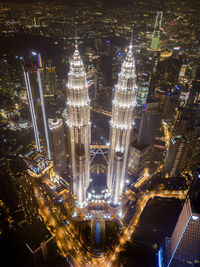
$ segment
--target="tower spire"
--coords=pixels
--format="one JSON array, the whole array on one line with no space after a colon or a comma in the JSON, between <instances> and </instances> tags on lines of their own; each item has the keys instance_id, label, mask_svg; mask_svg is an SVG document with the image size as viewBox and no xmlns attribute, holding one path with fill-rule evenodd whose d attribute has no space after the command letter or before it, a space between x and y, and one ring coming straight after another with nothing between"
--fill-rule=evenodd
<instances>
[{"instance_id":1,"label":"tower spire","mask_svg":"<svg viewBox=\"0 0 200 267\"><path fill-rule=\"evenodd\" d=\"M78 207L82 207L87 204L86 197L87 188L89 187L90 177L90 138L91 134L90 117L90 104L88 92L88 87L86 78L86 74L82 60L78 49L77 38L77 34L75 34L75 50L70 61L69 74L68 72L67 95L67 111L66 122L68 127L70 139L70 148L71 168L72 172L71 185L73 194L77 197L77 203Z\"/></svg>"},{"instance_id":2,"label":"tower spire","mask_svg":"<svg viewBox=\"0 0 200 267\"><path fill-rule=\"evenodd\" d=\"M75 49L78 49L78 45L77 36L77 28L75 26Z\"/></svg>"},{"instance_id":3,"label":"tower spire","mask_svg":"<svg viewBox=\"0 0 200 267\"><path fill-rule=\"evenodd\" d=\"M118 76L118 82L116 86L115 86L113 103L112 108L112 118L110 124L110 145L109 158L107 178L107 183L108 189L111 194L111 202L115 205L119 205L119 200L124 188L124 183L127 176L127 167L129 147L130 143L131 133L133 122L133 117L136 99L137 90L135 70L135 61L133 57L132 46L132 36L131 41L127 55L122 65L121 71Z\"/></svg>"},{"instance_id":4,"label":"tower spire","mask_svg":"<svg viewBox=\"0 0 200 267\"><path fill-rule=\"evenodd\" d=\"M131 33L131 38L130 42L129 49L132 49L133 44L132 46L133 33L133 27Z\"/></svg>"},{"instance_id":5,"label":"tower spire","mask_svg":"<svg viewBox=\"0 0 200 267\"><path fill-rule=\"evenodd\" d=\"M121 72L124 75L128 77L131 76L135 76L135 60L134 60L132 48L133 48L132 41L133 32L132 31L131 38L131 39L128 51L125 59L122 65Z\"/></svg>"}]
</instances>

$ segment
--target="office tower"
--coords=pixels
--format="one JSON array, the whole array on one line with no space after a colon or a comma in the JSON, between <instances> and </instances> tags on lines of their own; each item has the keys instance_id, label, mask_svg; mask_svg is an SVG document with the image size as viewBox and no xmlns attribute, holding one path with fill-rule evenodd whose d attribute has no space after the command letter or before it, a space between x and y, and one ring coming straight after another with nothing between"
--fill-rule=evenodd
<instances>
[{"instance_id":1,"label":"office tower","mask_svg":"<svg viewBox=\"0 0 200 267\"><path fill-rule=\"evenodd\" d=\"M56 75L55 68L52 63L52 60L44 60L43 63L43 70L44 88L44 94L47 95L56 95L57 91L56 79Z\"/></svg>"},{"instance_id":2,"label":"office tower","mask_svg":"<svg viewBox=\"0 0 200 267\"><path fill-rule=\"evenodd\" d=\"M154 30L152 38L151 47L152 50L156 50L158 49L158 45L160 34L160 29L162 21L163 12L162 11L158 11L157 14L155 23Z\"/></svg>"},{"instance_id":3,"label":"office tower","mask_svg":"<svg viewBox=\"0 0 200 267\"><path fill-rule=\"evenodd\" d=\"M152 71L149 84L148 97L150 99L154 97L156 84L158 77L157 77L158 75L157 74L158 66L160 58L160 53L159 51L155 51L153 56L152 63Z\"/></svg>"},{"instance_id":4,"label":"office tower","mask_svg":"<svg viewBox=\"0 0 200 267\"><path fill-rule=\"evenodd\" d=\"M148 167L147 162L148 159L149 145L141 146L137 143L137 140L136 140L131 144L130 148L130 152L128 165L128 169L134 179L138 179L140 177L144 174L146 168Z\"/></svg>"},{"instance_id":5,"label":"office tower","mask_svg":"<svg viewBox=\"0 0 200 267\"><path fill-rule=\"evenodd\" d=\"M162 81L161 82L164 87L168 86L169 83L170 87L172 84L177 84L178 82L180 72L183 61L183 60L182 56L178 55L175 55L168 52L163 52L162 54L161 52L161 57L164 56L164 60L159 62L158 67L158 71L157 76L158 74L158 79Z\"/></svg>"},{"instance_id":6,"label":"office tower","mask_svg":"<svg viewBox=\"0 0 200 267\"><path fill-rule=\"evenodd\" d=\"M200 199L200 172L198 171L197 175L194 179L193 183L190 189L184 205L174 230L170 239L167 243L167 247L164 250L165 254L164 265L166 267L174 266L179 267L185 266L185 264L190 264L188 265L194 266L195 259L199 258L200 252L200 205L199 207Z\"/></svg>"},{"instance_id":7,"label":"office tower","mask_svg":"<svg viewBox=\"0 0 200 267\"><path fill-rule=\"evenodd\" d=\"M31 114L32 122L34 131L36 147L38 152L41 152L41 147L40 138L43 134L45 139L48 155L49 161L51 158L50 146L49 142L48 129L46 117L46 116L43 93L41 78L39 66L40 63L32 62L28 63L27 62L23 68L24 70L24 75L27 93ZM32 55L36 56L37 54L38 62L40 62L40 55L35 53Z\"/></svg>"},{"instance_id":8,"label":"office tower","mask_svg":"<svg viewBox=\"0 0 200 267\"><path fill-rule=\"evenodd\" d=\"M83 63L78 50L77 44L76 43L74 54L70 62L70 68L68 76L67 91L67 123L69 135L70 145L71 158L72 174L72 180L71 184L73 193L77 198L77 203L79 207L83 207L86 203L86 191L89 185L90 177L90 148L89 148L91 136L90 111L90 101L88 95L88 87L86 78L86 74L84 68ZM79 143L82 147L81 150L84 154L84 162L82 166L82 171L85 172L80 174L78 169L80 164L79 159L79 154L76 158L76 148Z\"/></svg>"},{"instance_id":9,"label":"office tower","mask_svg":"<svg viewBox=\"0 0 200 267\"><path fill-rule=\"evenodd\" d=\"M115 86L114 97L112 108L112 117L110 125L110 145L109 158L107 178L107 183L108 189L111 194L111 201L114 205L118 204L120 195L121 195L123 190L127 167L127 162L128 154L129 150L130 138L133 122L133 114L136 103L137 86L136 85L135 62L133 58L132 48L132 44L131 44L125 60L122 65L121 71L118 76L118 82ZM120 169L115 167L121 165Z\"/></svg>"},{"instance_id":10,"label":"office tower","mask_svg":"<svg viewBox=\"0 0 200 267\"><path fill-rule=\"evenodd\" d=\"M185 159L186 159L189 148L189 143L186 138L182 135L180 135L172 138L171 138L168 150L166 156L163 168L164 172L169 174L171 176L176 175L181 171L184 166Z\"/></svg>"},{"instance_id":11,"label":"office tower","mask_svg":"<svg viewBox=\"0 0 200 267\"><path fill-rule=\"evenodd\" d=\"M55 67L49 66L45 68L45 74L46 86L46 90L47 94L55 95L56 93L56 80Z\"/></svg>"},{"instance_id":12,"label":"office tower","mask_svg":"<svg viewBox=\"0 0 200 267\"><path fill-rule=\"evenodd\" d=\"M57 175L62 177L66 168L66 147L65 142L64 131L63 120L61 119L50 119L48 120L50 132L50 136L51 152L53 160L53 165L54 171Z\"/></svg>"},{"instance_id":13,"label":"office tower","mask_svg":"<svg viewBox=\"0 0 200 267\"><path fill-rule=\"evenodd\" d=\"M148 99L146 104L144 106L143 113L142 111L142 116L140 124L138 138L137 142L140 147L143 147L149 145L153 145L155 140L157 130L160 124L161 120L160 104L159 100L155 98L150 98L152 99Z\"/></svg>"},{"instance_id":14,"label":"office tower","mask_svg":"<svg viewBox=\"0 0 200 267\"><path fill-rule=\"evenodd\" d=\"M173 121L174 118L176 113L176 107L177 109L180 105L180 89L172 89L167 95L166 101L163 112L163 117L164 119Z\"/></svg>"},{"instance_id":15,"label":"office tower","mask_svg":"<svg viewBox=\"0 0 200 267\"><path fill-rule=\"evenodd\" d=\"M190 130L191 131L190 134L189 138L190 142L190 148L188 154L187 166L188 168L192 173L193 174L195 173L200 161L200 125L195 126L197 127L191 127Z\"/></svg>"},{"instance_id":16,"label":"office tower","mask_svg":"<svg viewBox=\"0 0 200 267\"><path fill-rule=\"evenodd\" d=\"M148 97L149 87L149 77L148 73L142 73L142 74L139 78L138 76L137 86L138 84L137 100L137 106L142 106L146 103L147 95Z\"/></svg>"},{"instance_id":17,"label":"office tower","mask_svg":"<svg viewBox=\"0 0 200 267\"><path fill-rule=\"evenodd\" d=\"M196 80L198 79L196 77L191 83L190 89L189 96L187 103L189 105L193 105L195 103L200 103L200 80Z\"/></svg>"}]
</instances>

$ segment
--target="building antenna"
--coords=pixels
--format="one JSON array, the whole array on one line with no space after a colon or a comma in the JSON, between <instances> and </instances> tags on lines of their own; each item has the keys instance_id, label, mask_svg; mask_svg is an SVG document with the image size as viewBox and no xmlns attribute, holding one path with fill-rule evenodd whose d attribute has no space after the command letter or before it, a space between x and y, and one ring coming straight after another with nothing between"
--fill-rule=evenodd
<instances>
[{"instance_id":1,"label":"building antenna","mask_svg":"<svg viewBox=\"0 0 200 267\"><path fill-rule=\"evenodd\" d=\"M75 26L75 46L76 50L78 47L77 34L77 28Z\"/></svg>"},{"instance_id":2,"label":"building antenna","mask_svg":"<svg viewBox=\"0 0 200 267\"><path fill-rule=\"evenodd\" d=\"M131 37L130 45L131 49L132 47L133 43L132 45L133 41L132 43L133 37L133 28L132 26Z\"/></svg>"}]
</instances>

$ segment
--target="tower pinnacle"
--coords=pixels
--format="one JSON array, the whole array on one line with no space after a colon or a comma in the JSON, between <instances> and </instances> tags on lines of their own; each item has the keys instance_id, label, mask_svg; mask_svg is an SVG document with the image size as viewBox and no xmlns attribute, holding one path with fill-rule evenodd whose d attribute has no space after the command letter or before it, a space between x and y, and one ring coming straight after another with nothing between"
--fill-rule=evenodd
<instances>
[{"instance_id":1,"label":"tower pinnacle","mask_svg":"<svg viewBox=\"0 0 200 267\"><path fill-rule=\"evenodd\" d=\"M90 141L90 106L88 92L88 87L86 78L86 74L82 60L79 52L76 38L75 46L75 50L70 63L70 69L68 74L67 93L67 120L66 122L68 126L70 141L70 146L72 174L71 185L73 193L77 198L77 204L80 208L86 205L86 192L89 185L90 177L90 153L89 149Z\"/></svg>"},{"instance_id":2,"label":"tower pinnacle","mask_svg":"<svg viewBox=\"0 0 200 267\"><path fill-rule=\"evenodd\" d=\"M77 29L75 27L75 49L78 49L78 45L77 36Z\"/></svg>"},{"instance_id":3,"label":"tower pinnacle","mask_svg":"<svg viewBox=\"0 0 200 267\"><path fill-rule=\"evenodd\" d=\"M130 140L131 133L133 122L133 113L135 105L136 99L137 88L136 83L135 66L135 62L133 57L132 48L132 39L131 41L128 52L124 61L122 65L121 71L118 76L118 82L115 88L112 110L112 118L110 124L110 145L109 158L107 178L107 183L108 189L111 194L111 202L115 205L119 205L119 199L122 193L124 186L124 182L126 178L127 174L127 163Z\"/></svg>"},{"instance_id":4,"label":"tower pinnacle","mask_svg":"<svg viewBox=\"0 0 200 267\"><path fill-rule=\"evenodd\" d=\"M132 28L131 35L131 39L129 47L129 49L132 49L132 44L133 34L133 30Z\"/></svg>"}]
</instances>

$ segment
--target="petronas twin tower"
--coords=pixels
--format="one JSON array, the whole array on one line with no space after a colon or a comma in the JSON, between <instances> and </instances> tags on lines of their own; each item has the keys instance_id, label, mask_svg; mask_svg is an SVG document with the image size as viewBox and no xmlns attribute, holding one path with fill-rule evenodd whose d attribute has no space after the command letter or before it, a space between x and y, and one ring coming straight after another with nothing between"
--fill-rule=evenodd
<instances>
[{"instance_id":1,"label":"petronas twin tower","mask_svg":"<svg viewBox=\"0 0 200 267\"><path fill-rule=\"evenodd\" d=\"M71 158L72 175L71 184L72 192L77 198L77 205L81 208L87 205L87 198L86 194L90 181L90 149L91 133L90 110L90 102L88 92L88 87L86 78L86 74L76 43L74 54L70 63L70 69L68 74L67 95L67 123L69 135ZM122 65L121 71L118 76L118 82L115 86L115 91L112 109L112 117L110 125L110 146L108 164L107 181L107 185L110 195L112 205L119 205L119 198L123 191L127 167L127 163L131 133L133 122L133 114L136 101L136 97L137 89L136 85L135 64L132 52L132 44L131 44L125 60Z\"/></svg>"}]
</instances>

